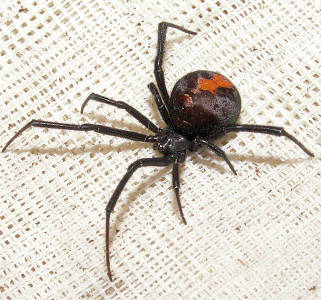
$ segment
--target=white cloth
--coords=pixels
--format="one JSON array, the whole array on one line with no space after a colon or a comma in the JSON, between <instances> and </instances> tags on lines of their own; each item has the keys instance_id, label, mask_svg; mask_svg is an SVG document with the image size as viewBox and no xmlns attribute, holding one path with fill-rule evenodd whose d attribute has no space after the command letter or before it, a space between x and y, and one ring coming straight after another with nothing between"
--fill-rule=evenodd
<instances>
[{"instance_id":1,"label":"white cloth","mask_svg":"<svg viewBox=\"0 0 321 300\"><path fill-rule=\"evenodd\" d=\"M0 1L0 106L0 124L1 146L32 118L78 124L89 122L149 133L123 110L90 101L83 116L79 108L91 91L126 102L142 112L160 126L164 126L147 86L148 82L154 82L153 65L156 53L157 25L160 21L169 21L199 33L194 37L172 29L168 30L164 63L166 81L169 91L180 77L193 70L204 69L220 72L232 80L242 96L242 110L239 123L282 125L315 153L315 158L310 158L292 142L284 138L248 133L231 134L216 141L226 152L239 174L234 176L224 161L205 149L190 155L181 167L181 199L188 226L181 223L171 184L171 168L145 168L137 171L121 195L111 219L111 264L114 281L109 283L106 272L105 251L105 205L129 165L138 158L160 156L149 145L91 133L32 128L24 132L0 156L0 299L126 299L321 299L320 229L321 225L320 124L321 74L320 1L149 1Z\"/></svg>"}]
</instances>

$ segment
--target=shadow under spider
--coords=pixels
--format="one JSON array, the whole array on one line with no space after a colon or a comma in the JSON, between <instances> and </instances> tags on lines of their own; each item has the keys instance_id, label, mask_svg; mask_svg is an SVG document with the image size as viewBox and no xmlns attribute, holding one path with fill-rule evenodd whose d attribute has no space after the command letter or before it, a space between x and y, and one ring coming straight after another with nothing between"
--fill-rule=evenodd
<instances>
[{"instance_id":1,"label":"shadow under spider","mask_svg":"<svg viewBox=\"0 0 321 300\"><path fill-rule=\"evenodd\" d=\"M125 215L130 211L130 207L129 203L134 202L137 198L146 188L150 186L154 183L159 181L161 177L169 174L171 170L171 166L161 168L153 167L153 169L157 169L156 173L147 177L147 178L142 180L139 184L134 187L134 190L127 192L127 196L123 197L126 201L122 203L119 211L114 216L114 221L110 228L110 235L111 239L110 245L112 245L114 238L117 234L117 228L122 221ZM246 161L250 161L254 163L266 163L270 164L274 166L282 164L289 164L302 161L305 159L299 159L283 160L276 158L271 157L243 155L232 154L228 156L233 160ZM207 159L203 159L198 156L194 156L196 160L208 166L214 167L223 173L224 172L228 172L229 170L222 166L214 164L216 163ZM173 197L173 188L165 190L167 198L168 196L168 201L172 201L172 206L174 210L178 217L178 222L180 222L179 215L179 211L175 201ZM217 159L223 161L223 159L219 158ZM183 170L181 167L181 174ZM135 174L133 180L135 180ZM136 176L136 181L138 180ZM147 170L150 168L146 168Z\"/></svg>"},{"instance_id":2,"label":"shadow under spider","mask_svg":"<svg viewBox=\"0 0 321 300\"><path fill-rule=\"evenodd\" d=\"M227 154L228 158L232 161L238 161L242 162L247 161L253 163L264 164L262 163L268 164L272 166L285 165L289 165L295 163L301 162L307 160L304 158L282 159L280 158L269 156L270 157L259 155L261 156L253 155L231 154ZM202 157L199 155L195 156L196 160L202 163L207 166L212 167L214 166L216 168L223 172L228 172L226 171L230 170L225 167L218 166L213 160L224 162L225 161L221 158L216 156L213 153L206 149L204 153L205 155L206 153L206 158ZM214 155L214 158L212 160L208 158L210 155ZM237 173L237 164L235 167Z\"/></svg>"},{"instance_id":3,"label":"shadow under spider","mask_svg":"<svg viewBox=\"0 0 321 300\"><path fill-rule=\"evenodd\" d=\"M74 155L79 155L83 153L99 153L108 154L114 151L121 151L124 149L134 150L148 147L152 150L152 145L146 145L145 143L135 142L125 142L116 146L112 145L101 144L88 147L80 147L71 149L52 147L54 148L45 148L35 147L22 150L11 150L11 152L20 153L24 153L29 152L37 154L47 154L45 153L63 155L71 152ZM137 199L137 195L141 193L145 188L160 180L160 178L171 172L172 165L160 168L154 167L152 168L157 170L157 172L140 181L140 183L134 187L134 190L128 192L127 196L123 197L125 201L121 206L120 210L114 216L114 221L110 228L110 246L111 246L117 233L117 229L123 218L130 210L130 205L127 205ZM300 158L283 160L279 158L262 156L245 155L235 154L228 154L228 157L233 161L248 161L254 163L266 163L275 166L283 164L290 164L303 161L304 159ZM215 161L223 161L223 159L218 157L208 149L204 149L203 153L206 155L206 158L194 154L195 161L214 168L222 173L229 172L229 169L222 165L215 164ZM167 196L169 201L172 201L172 206L178 217L178 223L179 221L179 211L175 201L173 199L173 189L171 188L170 190L166 189ZM133 180L138 180L134 174Z\"/></svg>"},{"instance_id":4,"label":"shadow under spider","mask_svg":"<svg viewBox=\"0 0 321 300\"><path fill-rule=\"evenodd\" d=\"M62 146L58 147L45 148L41 147L35 147L24 149L16 149L9 151L18 154L30 152L33 154L39 154L62 155L67 154L80 155L84 153L97 153L108 154L114 151L118 151L120 152L125 149L128 150L134 150L139 149L148 148L152 149L152 145L148 145L141 143L125 142L118 145L108 144L101 144L90 146L83 146L75 148L70 149Z\"/></svg>"},{"instance_id":5,"label":"shadow under spider","mask_svg":"<svg viewBox=\"0 0 321 300\"><path fill-rule=\"evenodd\" d=\"M83 146L75 148L69 149L62 146L58 147L47 148L39 147L34 147L23 149L14 149L9 151L14 153L19 154L30 152L33 154L46 154L55 155L53 154L62 155L67 154L80 155L84 153L97 153L108 154L114 151L120 152L125 149L134 151L134 150L146 148L152 149L152 145L138 142L125 142L118 145L108 144L102 144L94 145L89 147ZM285 164L291 164L304 161L304 158L285 159L281 159L276 157L272 157L252 155L232 154L226 154L232 161L248 161L254 163L266 163L270 165L275 166ZM204 149L204 154L208 158L205 158L199 155L194 155L194 159L208 166L213 166L223 172L227 171L227 168L218 165L213 161L225 161L207 149Z\"/></svg>"}]
</instances>

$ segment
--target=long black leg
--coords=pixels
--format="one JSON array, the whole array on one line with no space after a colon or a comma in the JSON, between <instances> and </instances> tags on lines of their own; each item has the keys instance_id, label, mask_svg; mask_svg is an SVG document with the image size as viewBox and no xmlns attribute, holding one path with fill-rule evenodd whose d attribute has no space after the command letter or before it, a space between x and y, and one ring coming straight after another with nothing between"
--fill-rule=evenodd
<instances>
[{"instance_id":1,"label":"long black leg","mask_svg":"<svg viewBox=\"0 0 321 300\"><path fill-rule=\"evenodd\" d=\"M162 67L165 45L167 28L170 27L177 29L181 31L190 34L195 35L198 33L188 30L184 29L184 28L171 23L164 22L160 22L158 26L158 36L157 49L157 53L155 61L154 72L156 79L157 84L160 91L165 104L166 105L168 105L169 99L169 95L165 84L164 73L162 69Z\"/></svg>"},{"instance_id":2,"label":"long black leg","mask_svg":"<svg viewBox=\"0 0 321 300\"><path fill-rule=\"evenodd\" d=\"M216 153L216 154L224 159L230 168L232 172L236 175L238 175L237 174L232 164L228 158L223 150L216 145L215 145L211 143L206 140L200 138L196 138L194 141L195 143L200 144L206 145L209 148Z\"/></svg>"},{"instance_id":3,"label":"long black leg","mask_svg":"<svg viewBox=\"0 0 321 300\"><path fill-rule=\"evenodd\" d=\"M81 131L94 131L98 133L114 136L120 137L131 140L145 142L153 142L157 141L157 136L149 136L142 134L134 132L123 130L113 128L105 126L92 124L86 124L78 125L62 123L46 121L38 120L33 120L27 124L16 133L7 143L2 150L3 153L7 148L20 134L31 126L36 127L40 127L49 128L70 130Z\"/></svg>"},{"instance_id":4,"label":"long black leg","mask_svg":"<svg viewBox=\"0 0 321 300\"><path fill-rule=\"evenodd\" d=\"M255 125L242 124L238 125L232 125L226 126L222 129L224 134L230 132L241 131L258 133L271 134L269 135L282 136L287 137L300 147L306 154L314 158L314 154L309 150L300 142L293 136L286 132L283 127L270 126L264 125Z\"/></svg>"},{"instance_id":5,"label":"long black leg","mask_svg":"<svg viewBox=\"0 0 321 300\"><path fill-rule=\"evenodd\" d=\"M155 133L158 133L160 130L156 125L141 113L131 106L124 102L120 101L116 101L100 95L93 93L91 93L84 102L81 107L81 113L83 113L85 107L89 101L90 100L92 100L106 104L108 104L119 108L124 109L131 115L135 118L142 124L149 129Z\"/></svg>"},{"instance_id":6,"label":"long black leg","mask_svg":"<svg viewBox=\"0 0 321 300\"><path fill-rule=\"evenodd\" d=\"M147 85L153 95L159 111L163 119L167 125L170 125L171 122L170 119L166 106L165 106L161 97L154 83L151 83Z\"/></svg>"},{"instance_id":7,"label":"long black leg","mask_svg":"<svg viewBox=\"0 0 321 300\"><path fill-rule=\"evenodd\" d=\"M185 225L187 224L184 216L180 200L179 189L180 186L179 181L179 158L177 157L174 162L173 165L173 186L176 196L176 198L179 210L182 220Z\"/></svg>"},{"instance_id":8,"label":"long black leg","mask_svg":"<svg viewBox=\"0 0 321 300\"><path fill-rule=\"evenodd\" d=\"M172 163L173 159L167 156L156 158L146 158L140 159L131 164L128 168L126 173L118 184L111 198L110 199L106 208L106 252L107 270L109 279L112 281L112 278L110 264L109 236L110 220L110 216L123 189L130 178L137 169L141 167L152 166L166 166Z\"/></svg>"}]
</instances>

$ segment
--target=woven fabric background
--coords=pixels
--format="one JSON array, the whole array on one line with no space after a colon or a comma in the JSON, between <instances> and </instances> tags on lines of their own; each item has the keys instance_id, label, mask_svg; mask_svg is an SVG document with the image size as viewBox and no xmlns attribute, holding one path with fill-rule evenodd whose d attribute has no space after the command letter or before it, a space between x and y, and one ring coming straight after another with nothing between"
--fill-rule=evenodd
<instances>
[{"instance_id":1,"label":"woven fabric background","mask_svg":"<svg viewBox=\"0 0 321 300\"><path fill-rule=\"evenodd\" d=\"M165 20L199 32L194 37L172 29L168 30L164 67L169 91L180 77L193 70L206 69L219 72L230 78L238 88L242 98L241 123L282 125L316 154L312 159L288 139L248 133L231 134L215 142L225 150L238 172L235 177L224 162L205 149L190 155L181 168L181 198L188 225L184 226L180 219L171 184L171 168L145 168L137 171L122 193L111 219L111 264L114 282L107 279L105 257L105 207L113 191L130 163L139 158L159 156L149 145L91 133L31 128L26 131L0 155L0 299L321 299L321 160L321 54L321 1L223 1L196 0L188 1L88 1L80 0L0 1L0 147L32 118L78 124L89 122L149 133L123 110L90 102L84 114L80 114L81 103L93 92L126 102L142 112L160 126L164 126L147 86L154 79L153 64L156 55L157 23Z\"/></svg>"}]
</instances>

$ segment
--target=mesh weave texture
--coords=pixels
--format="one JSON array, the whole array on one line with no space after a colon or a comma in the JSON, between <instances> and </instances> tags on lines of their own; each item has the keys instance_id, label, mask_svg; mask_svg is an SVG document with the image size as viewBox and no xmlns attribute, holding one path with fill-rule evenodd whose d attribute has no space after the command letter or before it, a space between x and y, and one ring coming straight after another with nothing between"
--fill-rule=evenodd
<instances>
[{"instance_id":1,"label":"mesh weave texture","mask_svg":"<svg viewBox=\"0 0 321 300\"><path fill-rule=\"evenodd\" d=\"M109 283L106 272L105 253L105 208L110 196L129 165L138 158L159 156L150 145L92 133L32 128L24 132L0 157L0 299L321 299L321 204L321 109L321 40L320 35L321 1L211 1L207 0L181 1L88 1L80 0L0 1L0 147L32 118L78 124L93 123L149 133L123 110L90 102L84 114L80 115L80 106L91 91L130 104L160 125L164 126L147 86L154 79L153 67L156 51L157 25L160 21L168 21L198 32L197 36L190 36L172 29L168 30L164 64L166 81L169 91L181 76L194 70L211 70L224 74L237 86L242 97L242 110L239 123L264 124L283 126L315 153L315 158L310 158L288 139L248 133L231 134L216 141L226 152L238 172L235 177L224 162L205 148L190 155L181 167L181 200L188 225L184 226L180 219L172 188L171 168L144 168L137 171L122 193L111 219L111 263L114 281Z\"/></svg>"}]
</instances>

